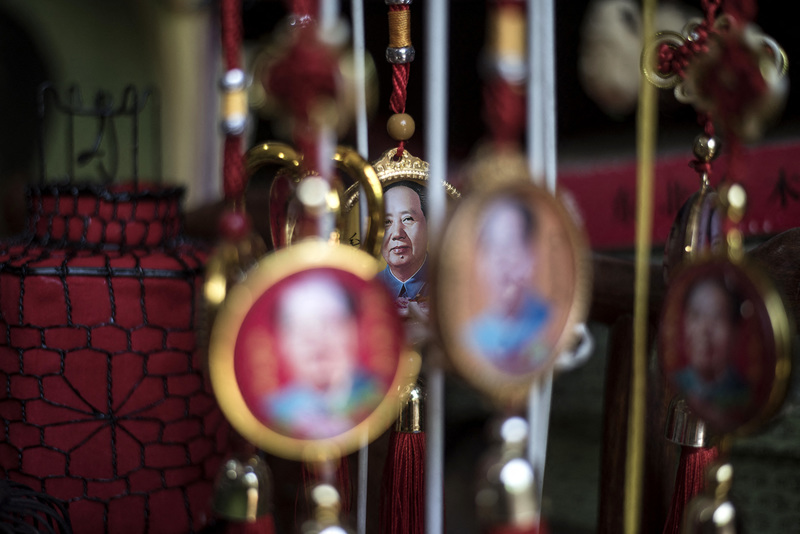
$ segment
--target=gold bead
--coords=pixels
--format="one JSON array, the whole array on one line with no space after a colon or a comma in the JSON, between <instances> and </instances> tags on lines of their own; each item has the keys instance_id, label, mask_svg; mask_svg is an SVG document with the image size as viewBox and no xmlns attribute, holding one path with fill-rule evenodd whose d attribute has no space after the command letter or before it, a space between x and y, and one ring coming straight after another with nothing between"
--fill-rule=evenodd
<instances>
[{"instance_id":1,"label":"gold bead","mask_svg":"<svg viewBox=\"0 0 800 534\"><path fill-rule=\"evenodd\" d=\"M693 148L694 154L697 158L707 162L711 161L718 155L719 143L715 137L711 137L704 135L700 135L696 137Z\"/></svg>"},{"instance_id":2,"label":"gold bead","mask_svg":"<svg viewBox=\"0 0 800 534\"><path fill-rule=\"evenodd\" d=\"M413 135L415 131L415 123L412 117L407 114L403 113L392 115L387 122L387 132L394 140L403 141L410 139Z\"/></svg>"}]
</instances>

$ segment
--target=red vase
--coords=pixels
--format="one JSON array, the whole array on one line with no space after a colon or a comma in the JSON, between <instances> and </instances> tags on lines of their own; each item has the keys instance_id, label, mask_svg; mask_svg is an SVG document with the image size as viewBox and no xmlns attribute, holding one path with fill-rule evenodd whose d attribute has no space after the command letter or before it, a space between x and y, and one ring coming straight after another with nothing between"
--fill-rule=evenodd
<instances>
[{"instance_id":1,"label":"red vase","mask_svg":"<svg viewBox=\"0 0 800 534\"><path fill-rule=\"evenodd\" d=\"M0 416L3 422L0 444L0 469L7 477L67 502L74 532L153 533L183 533L201 530L210 514L213 478L227 446L228 427L218 408L203 371L194 333L206 250L182 239L181 188L137 187L54 186L30 189L28 231L25 236L0 246L0 385Z\"/></svg>"}]
</instances>

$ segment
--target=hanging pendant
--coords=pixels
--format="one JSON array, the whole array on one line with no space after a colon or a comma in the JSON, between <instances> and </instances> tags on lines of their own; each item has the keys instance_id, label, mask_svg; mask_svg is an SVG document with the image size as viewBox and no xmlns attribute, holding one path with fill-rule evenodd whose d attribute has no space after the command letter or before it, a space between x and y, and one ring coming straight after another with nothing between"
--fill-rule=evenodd
<instances>
[{"instance_id":1,"label":"hanging pendant","mask_svg":"<svg viewBox=\"0 0 800 534\"><path fill-rule=\"evenodd\" d=\"M412 155L408 150L404 150L401 156L397 156L398 148L393 148L384 152L382 156L372 164L382 189L384 205L383 237L379 253L385 266L378 276L395 300L396 309L405 322L407 339L412 346L419 346L430 338L429 319L429 287L430 265L428 245L427 214L428 163ZM360 227L363 223L359 207L362 187L354 183L344 193L344 210L348 215L345 233L351 244L359 244L361 240ZM451 203L460 199L460 192L448 182L442 182Z\"/></svg>"},{"instance_id":2,"label":"hanging pendant","mask_svg":"<svg viewBox=\"0 0 800 534\"><path fill-rule=\"evenodd\" d=\"M584 238L567 209L548 192L526 180L486 189L482 194L462 201L445 229L434 272L434 314L443 345L456 370L481 391L496 400L523 402L536 378L552 367L558 355L574 342L574 326L586 319L591 287L591 265Z\"/></svg>"},{"instance_id":3,"label":"hanging pendant","mask_svg":"<svg viewBox=\"0 0 800 534\"><path fill-rule=\"evenodd\" d=\"M212 332L209 361L212 385L222 410L239 434L261 449L286 458L311 462L330 460L351 453L386 430L396 416L400 387L415 380L418 368L410 368L412 359L403 357L403 328L393 308L393 303L377 279L377 265L372 256L348 246L330 244L317 240L307 240L264 257L243 283L234 287L219 313Z\"/></svg>"},{"instance_id":4,"label":"hanging pendant","mask_svg":"<svg viewBox=\"0 0 800 534\"><path fill-rule=\"evenodd\" d=\"M744 256L741 233L733 226L726 234L728 254L707 254L691 262L675 276L666 295L659 341L661 361L666 378L685 397L689 407L718 434L749 434L772 416L784 400L788 385L793 327L781 297L772 281L757 265ZM738 223L744 212L744 190L735 184L719 195L733 224Z\"/></svg>"}]
</instances>

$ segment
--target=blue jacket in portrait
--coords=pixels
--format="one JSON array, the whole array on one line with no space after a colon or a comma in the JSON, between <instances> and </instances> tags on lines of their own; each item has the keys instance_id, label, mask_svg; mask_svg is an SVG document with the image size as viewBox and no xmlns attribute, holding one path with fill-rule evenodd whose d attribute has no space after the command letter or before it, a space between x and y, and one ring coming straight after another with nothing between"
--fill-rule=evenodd
<instances>
[{"instance_id":1,"label":"blue jacket in portrait","mask_svg":"<svg viewBox=\"0 0 800 534\"><path fill-rule=\"evenodd\" d=\"M517 313L512 316L504 316L490 310L482 313L465 325L463 335L472 349L485 360L503 371L514 372L532 372L540 365L550 349L542 343L537 342L550 317L550 308L548 303L531 293L526 293L523 297L523 301Z\"/></svg>"},{"instance_id":2,"label":"blue jacket in portrait","mask_svg":"<svg viewBox=\"0 0 800 534\"><path fill-rule=\"evenodd\" d=\"M335 436L353 428L371 413L382 400L383 395L377 381L362 371L357 371L354 375L350 387L342 391L331 393L324 393L304 384L292 384L266 397L262 402L262 408L272 426L277 427L281 433L300 439L319 439Z\"/></svg>"},{"instance_id":3,"label":"blue jacket in portrait","mask_svg":"<svg viewBox=\"0 0 800 534\"><path fill-rule=\"evenodd\" d=\"M422 265L413 276L404 282L402 282L395 277L388 266L378 274L378 278L382 281L394 298L400 297L403 286L406 288L406 297L412 299L423 296L427 296L427 256Z\"/></svg>"}]
</instances>

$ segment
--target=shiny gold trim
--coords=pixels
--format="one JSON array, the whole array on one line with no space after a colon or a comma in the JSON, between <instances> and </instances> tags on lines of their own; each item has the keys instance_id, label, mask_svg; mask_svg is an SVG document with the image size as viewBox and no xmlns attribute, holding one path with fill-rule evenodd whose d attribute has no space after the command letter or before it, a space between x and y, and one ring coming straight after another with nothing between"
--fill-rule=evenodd
<instances>
[{"instance_id":1,"label":"shiny gold trim","mask_svg":"<svg viewBox=\"0 0 800 534\"><path fill-rule=\"evenodd\" d=\"M448 358L459 373L479 390L505 407L521 406L527 398L531 386L536 379L553 366L559 354L574 342L574 326L586 320L591 293L592 277L592 265L585 238L562 203L547 191L529 182L499 186L479 196L473 196L461 202L445 228L440 251L432 256L432 305L431 316ZM538 367L530 373L511 373L500 370L472 350L466 343L461 330L466 320L472 291L470 270L474 260L474 245L477 240L476 222L485 206L498 197L510 197L521 199L537 213L547 211L557 229L550 234L541 236L541 259L559 247L567 247L574 279L562 281L564 286L572 289L566 306L564 322L557 334L553 334L556 340ZM554 242L544 242L549 237L558 237Z\"/></svg>"},{"instance_id":2,"label":"shiny gold trim","mask_svg":"<svg viewBox=\"0 0 800 534\"><path fill-rule=\"evenodd\" d=\"M324 462L353 452L362 446L364 438L372 441L388 428L396 418L399 407L399 393L408 382L417 378L414 364L419 358L411 354L398 355L398 365L392 382L385 397L369 417L350 430L338 436L322 440L310 440L290 438L267 427L253 414L244 399L235 375L234 362L234 350L241 326L250 309L262 294L284 278L307 269L327 267L344 271L365 280L372 280L378 272L378 263L367 253L346 245L332 245L316 239L309 239L265 256L254 269L249 272L246 280L234 287L219 311L212 330L209 353L209 367L211 384L221 410L235 430L249 442L270 453L294 460L310 462Z\"/></svg>"},{"instance_id":3,"label":"shiny gold trim","mask_svg":"<svg viewBox=\"0 0 800 534\"><path fill-rule=\"evenodd\" d=\"M672 88L679 84L683 79L675 72L664 75L658 71L658 65L659 49L662 44L666 44L674 49L678 49L684 44L685 40L681 34L671 31L665 31L656 33L655 38L648 46L644 48L641 55L640 64L641 72L651 84L660 89L667 89Z\"/></svg>"},{"instance_id":4,"label":"shiny gold trim","mask_svg":"<svg viewBox=\"0 0 800 534\"><path fill-rule=\"evenodd\" d=\"M352 186L357 190L362 186L366 192L369 214L367 225L366 239L361 240L360 248L374 256L378 256L382 244L384 228L382 223L383 213L383 200L380 182L372 166L354 150L343 146L338 146L333 158L338 168L356 182ZM287 173L294 182L314 173L300 169L304 157L287 144L276 142L271 142L258 145L248 150L245 155L246 170L248 179L266 165L280 165L280 173ZM327 206L336 218L336 236L341 236L344 225L342 208L344 198L340 190L336 189L338 199L328 199ZM291 244L296 222L291 216L287 216L287 223L283 230L286 242ZM269 179L270 190L277 174ZM272 248L277 248L274 242Z\"/></svg>"},{"instance_id":5,"label":"shiny gold trim","mask_svg":"<svg viewBox=\"0 0 800 534\"><path fill-rule=\"evenodd\" d=\"M375 168L354 150L344 147L338 147L334 160L339 164L340 168L349 174L356 182L344 192L344 198L344 214L349 212L348 204L349 200L348 192L354 188L358 192L360 188L364 189L368 207L368 214L366 236L361 241L360 248L375 257L380 256L384 230L383 220L384 216L383 189Z\"/></svg>"},{"instance_id":6,"label":"shiny gold trim","mask_svg":"<svg viewBox=\"0 0 800 534\"><path fill-rule=\"evenodd\" d=\"M384 152L381 157L372 164L382 188L394 182L407 180L423 185L428 186L429 164L423 160L411 155L408 150L404 150L401 160L394 160L398 148L393 148ZM344 207L345 213L349 213L359 202L359 189L358 184L353 184L344 193L345 202ZM447 195L451 198L460 198L460 192L448 182L443 180L442 184L445 188Z\"/></svg>"},{"instance_id":7,"label":"shiny gold trim","mask_svg":"<svg viewBox=\"0 0 800 534\"><path fill-rule=\"evenodd\" d=\"M425 395L424 390L419 382L409 384L401 395L401 407L399 416L395 424L395 431L407 433L417 433L424 432L424 403Z\"/></svg>"},{"instance_id":8,"label":"shiny gold trim","mask_svg":"<svg viewBox=\"0 0 800 534\"><path fill-rule=\"evenodd\" d=\"M290 145L278 142L269 142L257 145L249 149L245 154L245 162L246 172L248 179L256 172L266 165L278 165L282 167L299 167L302 156L297 153Z\"/></svg>"}]
</instances>

